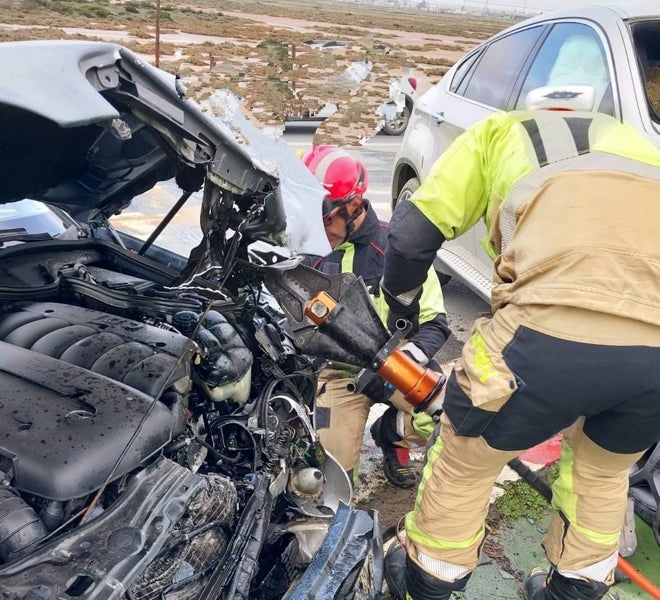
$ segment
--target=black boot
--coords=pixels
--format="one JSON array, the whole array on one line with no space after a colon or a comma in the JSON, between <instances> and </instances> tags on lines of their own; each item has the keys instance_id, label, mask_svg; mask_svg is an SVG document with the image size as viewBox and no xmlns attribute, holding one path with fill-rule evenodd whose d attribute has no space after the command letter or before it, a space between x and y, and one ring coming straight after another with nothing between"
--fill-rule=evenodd
<instances>
[{"instance_id":1,"label":"black boot","mask_svg":"<svg viewBox=\"0 0 660 600\"><path fill-rule=\"evenodd\" d=\"M391 596L397 600L406 600L406 590L405 577L407 556L405 548L395 540L389 547L384 559L384 566L385 576Z\"/></svg>"},{"instance_id":2,"label":"black boot","mask_svg":"<svg viewBox=\"0 0 660 600\"><path fill-rule=\"evenodd\" d=\"M554 570L548 572L541 570L534 570L525 582L524 591L525 600L599 600L607 593L609 586L600 582L589 582L565 577Z\"/></svg>"},{"instance_id":3,"label":"black boot","mask_svg":"<svg viewBox=\"0 0 660 600\"><path fill-rule=\"evenodd\" d=\"M391 406L383 415L374 422L370 429L371 434L375 443L383 452L383 466L384 474L388 481L398 487L406 489L414 487L417 483L418 479L416 470L408 465L409 449L395 446L394 443L401 440L400 436L396 433L396 418L397 410Z\"/></svg>"},{"instance_id":4,"label":"black boot","mask_svg":"<svg viewBox=\"0 0 660 600\"><path fill-rule=\"evenodd\" d=\"M397 600L406 600L410 597L414 600L449 600L453 591L462 591L465 587L470 575L453 582L446 582L436 578L423 570L408 557L404 547L395 542L390 547L385 557L385 575L390 594Z\"/></svg>"}]
</instances>

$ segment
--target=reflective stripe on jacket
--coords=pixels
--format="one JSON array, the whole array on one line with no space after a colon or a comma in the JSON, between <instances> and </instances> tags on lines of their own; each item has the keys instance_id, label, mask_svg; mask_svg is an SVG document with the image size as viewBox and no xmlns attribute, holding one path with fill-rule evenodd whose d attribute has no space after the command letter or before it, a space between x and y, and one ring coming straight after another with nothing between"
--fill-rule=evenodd
<instances>
[{"instance_id":1,"label":"reflective stripe on jacket","mask_svg":"<svg viewBox=\"0 0 660 600\"><path fill-rule=\"evenodd\" d=\"M506 304L557 304L617 314L660 325L660 298L657 283L660 272L660 244L656 243L660 214L660 151L633 129L603 114L543 111L522 111L495 114L463 133L435 164L428 177L410 200L449 240L459 236L483 217L487 227L486 249L495 259L493 310Z\"/></svg>"}]
</instances>

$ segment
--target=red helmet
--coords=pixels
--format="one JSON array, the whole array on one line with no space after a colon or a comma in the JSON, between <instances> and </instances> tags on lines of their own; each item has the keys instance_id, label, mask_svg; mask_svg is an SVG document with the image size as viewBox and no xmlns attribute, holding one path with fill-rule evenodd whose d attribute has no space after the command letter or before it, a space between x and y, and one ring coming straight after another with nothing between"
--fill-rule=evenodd
<instances>
[{"instance_id":1,"label":"red helmet","mask_svg":"<svg viewBox=\"0 0 660 600\"><path fill-rule=\"evenodd\" d=\"M316 177L328 192L326 199L335 202L346 202L365 193L368 186L368 173L364 165L350 156L347 152L334 146L320 145L312 148L308 153L303 156L303 162Z\"/></svg>"}]
</instances>

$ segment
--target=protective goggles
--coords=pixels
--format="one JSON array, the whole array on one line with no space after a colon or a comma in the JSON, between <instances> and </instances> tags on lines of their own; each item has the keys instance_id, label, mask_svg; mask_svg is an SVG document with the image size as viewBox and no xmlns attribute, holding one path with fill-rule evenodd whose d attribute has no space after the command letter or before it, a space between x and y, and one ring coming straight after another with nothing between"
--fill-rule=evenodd
<instances>
[{"instance_id":1,"label":"protective goggles","mask_svg":"<svg viewBox=\"0 0 660 600\"><path fill-rule=\"evenodd\" d=\"M360 196L352 196L345 199L329 200L327 199L323 200L323 204L322 208L323 212L323 222L326 227L331 224L338 215L348 219L349 216L345 206Z\"/></svg>"}]
</instances>

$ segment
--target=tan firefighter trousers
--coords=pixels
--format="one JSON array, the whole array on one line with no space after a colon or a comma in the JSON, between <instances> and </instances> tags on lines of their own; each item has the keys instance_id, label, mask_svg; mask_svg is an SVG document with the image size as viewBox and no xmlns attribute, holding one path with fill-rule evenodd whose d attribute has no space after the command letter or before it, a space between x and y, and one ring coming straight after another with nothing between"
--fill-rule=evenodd
<instances>
[{"instance_id":1,"label":"tan firefighter trousers","mask_svg":"<svg viewBox=\"0 0 660 600\"><path fill-rule=\"evenodd\" d=\"M626 505L628 469L660 435L660 376L654 366L660 358L660 328L628 319L567 307L518 307L510 305L495 312L494 318L477 321L449 380L441 423L430 442L415 505L406 518L407 550L411 558L432 575L448 582L465 576L475 568L485 533L484 524L494 481L509 460L560 431L565 431L559 478L553 485L553 506L557 510L543 543L549 562L567 575L611 584Z\"/></svg>"}]
</instances>

